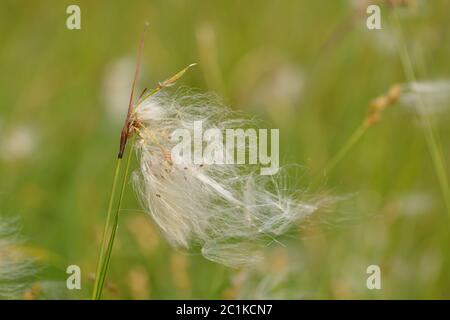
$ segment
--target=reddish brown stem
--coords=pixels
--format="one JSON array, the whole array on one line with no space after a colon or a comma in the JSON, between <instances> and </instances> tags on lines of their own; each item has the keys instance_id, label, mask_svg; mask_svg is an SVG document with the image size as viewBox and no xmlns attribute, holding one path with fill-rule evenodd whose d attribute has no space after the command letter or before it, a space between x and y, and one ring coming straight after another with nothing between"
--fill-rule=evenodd
<instances>
[{"instance_id":1,"label":"reddish brown stem","mask_svg":"<svg viewBox=\"0 0 450 320\"><path fill-rule=\"evenodd\" d=\"M136 83L138 78L141 64L141 59L144 46L145 35L149 25L148 22L145 25L141 38L138 51L135 71L131 91L128 108L127 115L121 132L120 143L118 157L120 160L123 156L125 149L130 133L131 117L133 106L134 95Z\"/></svg>"}]
</instances>

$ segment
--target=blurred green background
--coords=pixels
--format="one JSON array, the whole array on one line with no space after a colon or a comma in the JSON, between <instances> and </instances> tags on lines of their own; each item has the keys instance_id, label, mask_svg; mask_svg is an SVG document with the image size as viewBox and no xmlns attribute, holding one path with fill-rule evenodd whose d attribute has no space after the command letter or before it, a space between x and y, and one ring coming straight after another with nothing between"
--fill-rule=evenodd
<instances>
[{"instance_id":1,"label":"blurred green background","mask_svg":"<svg viewBox=\"0 0 450 320\"><path fill-rule=\"evenodd\" d=\"M229 106L265 120L271 127L280 128L281 154L284 163L298 163L308 168L302 186L323 175L323 169L365 117L370 101L388 90L392 84L406 82L396 47L397 38L389 22L392 7L382 6L382 30L369 31L366 27L366 1L184 1L180 0L148 1L1 1L0 9L0 214L19 216L28 240L24 248L39 259L42 269L37 282L61 288L53 297L88 298L91 291L121 127L125 116L138 42L145 20L149 22L139 88L150 87L192 62L199 62L176 84L219 93ZM126 198L113 254L105 297L114 299L217 298L316 298L333 299L450 298L450 264L449 221L420 123L407 107L396 105L385 112L380 123L371 128L330 174L322 178L321 190L348 197L323 219L299 227L284 241L285 245L267 252L268 262L251 269L232 270L208 261L195 251L185 252L170 248L139 204L131 184L127 187ZM418 1L402 8L396 8L419 79L441 79L450 76L450 1ZM449 113L444 108L432 121L444 148L444 156L448 166L450 140ZM79 265L83 273L82 291L65 290L66 267L71 264ZM368 290L366 268L374 263L382 269L382 290ZM66 9L72 3L81 7L81 30L68 30Z\"/></svg>"}]
</instances>

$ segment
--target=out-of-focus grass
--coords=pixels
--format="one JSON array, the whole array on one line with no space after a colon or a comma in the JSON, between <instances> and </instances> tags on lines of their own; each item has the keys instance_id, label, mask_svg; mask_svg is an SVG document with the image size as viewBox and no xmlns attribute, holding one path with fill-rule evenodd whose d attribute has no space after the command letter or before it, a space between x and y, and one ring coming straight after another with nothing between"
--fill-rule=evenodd
<instances>
[{"instance_id":1,"label":"out-of-focus grass","mask_svg":"<svg viewBox=\"0 0 450 320\"><path fill-rule=\"evenodd\" d=\"M349 17L353 9L350 1L170 1L77 1L82 11L82 30L69 32L65 26L67 1L48 1L32 2L3 1L0 7L0 136L2 146L17 128L27 128L30 142L24 153L6 154L2 148L0 167L0 214L20 214L31 251L41 257L46 278L65 281L65 266L79 264L83 272L83 289L69 296L88 298L92 287L90 276L95 267L121 125L111 114L102 93L108 68L122 58L134 58L144 21L151 22L144 54L143 74L139 87L152 86L191 62L199 62L200 66L182 78L181 84L220 93L229 105L265 119L271 126L280 128L282 158L306 165L312 178L317 176L362 120L371 99L386 91L392 85L405 79L383 7L383 31L367 31L364 16L355 19L352 27L324 50L320 50L335 28ZM448 221L437 181L420 126L412 114L397 106L387 111L380 123L370 130L326 179L325 188L338 195L352 194L351 198L325 217L326 223L312 223L286 239L286 250L296 254L299 259L286 262L292 271L291 280L283 282L277 290L281 296L315 298L447 298L450 290ZM130 184L127 192L105 296L113 298L217 298L239 295L232 289L239 273L207 261L196 252L179 252L169 247L137 202ZM450 42L449 1L420 2L416 10L403 10L401 20L415 64L423 57L427 74L419 73L420 78L444 78L450 75L449 47ZM448 165L450 138L448 125L449 112L443 112L433 123L439 134ZM366 266L377 263L382 269L382 290L366 290ZM247 294L257 297L261 289L256 278L254 289ZM275 255L274 261L283 261L282 255Z\"/></svg>"}]
</instances>

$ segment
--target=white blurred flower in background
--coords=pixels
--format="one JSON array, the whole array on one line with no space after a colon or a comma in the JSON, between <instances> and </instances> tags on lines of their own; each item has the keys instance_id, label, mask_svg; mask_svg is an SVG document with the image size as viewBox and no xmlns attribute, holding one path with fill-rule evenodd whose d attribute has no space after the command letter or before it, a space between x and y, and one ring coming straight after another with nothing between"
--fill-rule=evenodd
<instances>
[{"instance_id":1,"label":"white blurred flower in background","mask_svg":"<svg viewBox=\"0 0 450 320\"><path fill-rule=\"evenodd\" d=\"M238 85L237 89L236 87L238 104L244 106L253 112L265 114L278 125L282 125L287 121L292 119L292 115L296 108L298 108L303 94L303 90L305 83L305 76L303 70L298 66L287 61L283 57L269 51L262 50L249 53L247 57L243 58L237 66L234 76L236 80L232 81Z\"/></svg>"},{"instance_id":2,"label":"white blurred flower in background","mask_svg":"<svg viewBox=\"0 0 450 320\"><path fill-rule=\"evenodd\" d=\"M274 116L281 111L280 108L291 108L299 102L301 95L304 82L303 73L298 68L293 65L286 64L282 64L270 71L256 84L256 88L250 96L250 103L256 105L262 106Z\"/></svg>"},{"instance_id":3,"label":"white blurred flower in background","mask_svg":"<svg viewBox=\"0 0 450 320\"><path fill-rule=\"evenodd\" d=\"M117 121L118 122L123 121L123 113L128 103L130 92L130 85L133 81L134 69L134 59L130 57L123 57L114 61L107 67L104 75L102 93L102 99L105 104L107 113L113 121Z\"/></svg>"},{"instance_id":4,"label":"white blurred flower in background","mask_svg":"<svg viewBox=\"0 0 450 320\"><path fill-rule=\"evenodd\" d=\"M434 208L435 203L433 198L431 194L424 192L417 191L413 192L407 193L399 197L397 204L401 213L410 216L414 216L424 214L431 212Z\"/></svg>"},{"instance_id":5,"label":"white blurred flower in background","mask_svg":"<svg viewBox=\"0 0 450 320\"><path fill-rule=\"evenodd\" d=\"M412 111L417 111L424 115L435 115L443 112L449 109L450 105L450 80L446 79L438 79L440 80L420 81L403 84L401 89L402 93L399 100L404 107Z\"/></svg>"},{"instance_id":6,"label":"white blurred flower in background","mask_svg":"<svg viewBox=\"0 0 450 320\"><path fill-rule=\"evenodd\" d=\"M37 133L32 127L24 125L19 125L2 130L2 137L0 137L1 156L3 160L8 161L22 160L28 157L36 150L37 144Z\"/></svg>"}]
</instances>

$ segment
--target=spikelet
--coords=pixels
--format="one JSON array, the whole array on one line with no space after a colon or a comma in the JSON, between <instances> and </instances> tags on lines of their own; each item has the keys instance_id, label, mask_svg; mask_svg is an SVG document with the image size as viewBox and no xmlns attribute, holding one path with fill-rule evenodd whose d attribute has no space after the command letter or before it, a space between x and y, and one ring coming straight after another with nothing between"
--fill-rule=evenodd
<instances>
[{"instance_id":1,"label":"spikelet","mask_svg":"<svg viewBox=\"0 0 450 320\"><path fill-rule=\"evenodd\" d=\"M260 176L257 168L246 165L206 165L174 163L171 158L171 149L177 143L170 140L170 135L175 129L182 128L187 129L193 135L193 122L202 120L204 129L213 128L223 129L244 128L254 125L254 122L246 119L222 105L214 95L194 93L187 90L182 90L170 95L163 92L159 92L145 99L141 99L133 111L131 121L134 130L138 137L135 147L140 161L140 168L134 174L135 185L142 203L168 240L175 246L187 248L193 245L202 246L202 253L207 259L233 267L257 262L261 258L262 250L272 237L283 234L295 224L315 212L328 199L310 200L299 200L299 194L291 192L283 170L274 176Z\"/></svg>"},{"instance_id":2,"label":"spikelet","mask_svg":"<svg viewBox=\"0 0 450 320\"><path fill-rule=\"evenodd\" d=\"M401 86L396 84L391 87L387 93L379 96L373 100L369 106L368 114L367 115L364 124L366 127L370 127L379 122L384 110L390 106L391 106L397 102L401 95Z\"/></svg>"},{"instance_id":3,"label":"spikelet","mask_svg":"<svg viewBox=\"0 0 450 320\"><path fill-rule=\"evenodd\" d=\"M413 111L425 116L428 116L440 113L448 109L450 98L450 81L447 79L440 79L436 80L410 82L391 86L387 93L379 96L373 100L369 106L368 114L365 119L364 126L370 127L379 122L385 109L393 105L397 102L408 110Z\"/></svg>"}]
</instances>

